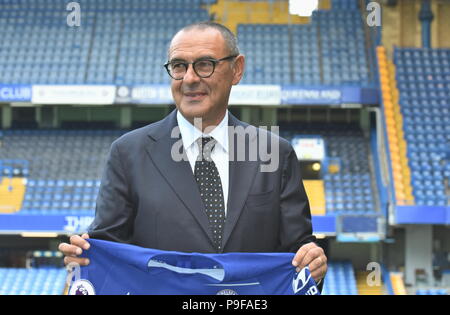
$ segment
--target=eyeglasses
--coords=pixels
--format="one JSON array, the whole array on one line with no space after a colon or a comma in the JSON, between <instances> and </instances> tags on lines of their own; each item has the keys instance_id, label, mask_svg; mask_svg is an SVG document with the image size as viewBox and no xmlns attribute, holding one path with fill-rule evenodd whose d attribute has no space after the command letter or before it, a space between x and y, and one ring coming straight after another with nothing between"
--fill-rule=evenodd
<instances>
[{"instance_id":1,"label":"eyeglasses","mask_svg":"<svg viewBox=\"0 0 450 315\"><path fill-rule=\"evenodd\" d=\"M227 57L219 59L205 58L207 59L200 59L193 62L177 61L170 61L164 65L168 73L173 79L178 80L182 80L186 73L190 64L192 64L194 71L199 77L203 78L207 78L211 76L214 72L216 66L219 62L232 59L237 57L237 55L232 55Z\"/></svg>"}]
</instances>

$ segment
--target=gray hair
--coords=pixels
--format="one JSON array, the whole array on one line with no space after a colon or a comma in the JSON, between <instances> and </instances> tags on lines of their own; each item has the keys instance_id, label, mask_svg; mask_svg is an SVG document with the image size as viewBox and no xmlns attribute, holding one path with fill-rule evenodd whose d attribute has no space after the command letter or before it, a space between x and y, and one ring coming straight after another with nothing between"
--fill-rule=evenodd
<instances>
[{"instance_id":1,"label":"gray hair","mask_svg":"<svg viewBox=\"0 0 450 315\"><path fill-rule=\"evenodd\" d=\"M233 32L225 26L221 24L215 22L209 21L204 21L202 22L197 22L184 27L177 32L177 34L183 31L190 31L196 29L200 30L204 30L210 28L212 28L220 32L224 40L226 45L229 50L230 55L240 55L237 38ZM169 45L171 46L171 42Z\"/></svg>"}]
</instances>

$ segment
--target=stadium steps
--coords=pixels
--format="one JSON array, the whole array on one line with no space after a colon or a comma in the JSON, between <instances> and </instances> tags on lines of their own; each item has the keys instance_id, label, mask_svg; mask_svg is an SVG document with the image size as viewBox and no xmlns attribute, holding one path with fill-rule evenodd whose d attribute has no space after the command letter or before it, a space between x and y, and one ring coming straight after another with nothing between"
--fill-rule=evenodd
<instances>
[{"instance_id":1,"label":"stadium steps","mask_svg":"<svg viewBox=\"0 0 450 315\"><path fill-rule=\"evenodd\" d=\"M310 23L310 18L301 17L292 15L289 14L289 2L277 2L273 3L266 1L251 1L253 2L240 1L218 0L217 3L207 7L211 16L214 16L216 21L225 25L232 31L236 33L238 24L306 24Z\"/></svg>"},{"instance_id":2,"label":"stadium steps","mask_svg":"<svg viewBox=\"0 0 450 315\"><path fill-rule=\"evenodd\" d=\"M416 205L431 207L437 206L442 207L449 206L445 180L450 174L449 169L445 164L449 157L450 148L448 144L450 131L450 104L448 98L448 92L450 88L450 49L404 48L395 48L393 60L395 64L397 85L400 93L399 103L404 120L403 128L408 147L408 156L412 177L411 185L413 186L414 200Z\"/></svg>"},{"instance_id":3,"label":"stadium steps","mask_svg":"<svg viewBox=\"0 0 450 315\"><path fill-rule=\"evenodd\" d=\"M396 82L395 75L395 67L392 61L388 60L385 47L379 46L377 49L377 53L380 76L386 126L388 138L395 193L397 204L402 205L414 204L413 190L411 184L411 171L408 164L407 151L407 146L403 129L403 119L400 108L399 101L399 93Z\"/></svg>"},{"instance_id":4,"label":"stadium steps","mask_svg":"<svg viewBox=\"0 0 450 315\"><path fill-rule=\"evenodd\" d=\"M64 268L48 267L44 268L0 268L0 296L5 295L59 295L63 294L67 272Z\"/></svg>"},{"instance_id":5,"label":"stadium steps","mask_svg":"<svg viewBox=\"0 0 450 315\"><path fill-rule=\"evenodd\" d=\"M390 279L392 284L392 288L394 293L394 295L407 295L407 293L403 279L403 277L401 273L390 272Z\"/></svg>"},{"instance_id":6,"label":"stadium steps","mask_svg":"<svg viewBox=\"0 0 450 315\"><path fill-rule=\"evenodd\" d=\"M332 5L331 0L323 0L319 1L319 9L322 10L328 10L332 9Z\"/></svg>"},{"instance_id":7,"label":"stadium steps","mask_svg":"<svg viewBox=\"0 0 450 315\"><path fill-rule=\"evenodd\" d=\"M386 295L386 290L384 284L380 286L369 286L367 283L367 277L370 273L366 271L358 271L360 272L356 272L356 281L358 293L358 295Z\"/></svg>"},{"instance_id":8,"label":"stadium steps","mask_svg":"<svg viewBox=\"0 0 450 315\"><path fill-rule=\"evenodd\" d=\"M356 282L353 265L350 261L329 261L328 265L328 269L322 293L324 295L357 295L357 289Z\"/></svg>"},{"instance_id":9,"label":"stadium steps","mask_svg":"<svg viewBox=\"0 0 450 315\"><path fill-rule=\"evenodd\" d=\"M325 191L324 180L305 180L303 181L305 188L310 203L311 215L325 215L326 209Z\"/></svg>"},{"instance_id":10,"label":"stadium steps","mask_svg":"<svg viewBox=\"0 0 450 315\"><path fill-rule=\"evenodd\" d=\"M13 213L18 212L21 208L22 203L24 199L25 193L25 178L10 178L2 177L0 184L0 198L1 202L0 205L0 213Z\"/></svg>"}]
</instances>

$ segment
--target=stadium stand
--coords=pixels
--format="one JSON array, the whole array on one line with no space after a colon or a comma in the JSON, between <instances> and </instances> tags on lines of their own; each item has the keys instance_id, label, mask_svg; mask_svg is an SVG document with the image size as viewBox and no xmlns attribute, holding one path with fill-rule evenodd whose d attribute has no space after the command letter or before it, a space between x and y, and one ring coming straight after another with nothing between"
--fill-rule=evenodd
<instances>
[{"instance_id":1,"label":"stadium stand","mask_svg":"<svg viewBox=\"0 0 450 315\"><path fill-rule=\"evenodd\" d=\"M252 84L274 84L278 83L289 84L291 81L291 75L289 38L288 34L289 30L287 25L253 25L238 25L238 38L243 52L248 62L245 74L244 73L243 83Z\"/></svg>"},{"instance_id":2,"label":"stadium stand","mask_svg":"<svg viewBox=\"0 0 450 315\"><path fill-rule=\"evenodd\" d=\"M302 126L285 124L282 128L281 136L290 139L295 135L299 134L304 135L320 135L325 139L327 154L330 158L338 159L341 165L339 173L331 174L325 174L323 179L325 186L326 210L327 214L374 214L378 212L372 183L373 179L371 173L369 155L369 145L363 134L362 130L358 126L345 124L301 125Z\"/></svg>"},{"instance_id":3,"label":"stadium stand","mask_svg":"<svg viewBox=\"0 0 450 315\"><path fill-rule=\"evenodd\" d=\"M416 204L431 206L448 206L450 198L446 195L444 177L448 162L446 158L446 153L450 144L450 96L448 92L450 88L450 49L409 49L395 49L394 58L397 71L397 78L400 94L400 105L404 123L403 127L407 143L409 164L411 171L412 184Z\"/></svg>"},{"instance_id":4,"label":"stadium stand","mask_svg":"<svg viewBox=\"0 0 450 315\"><path fill-rule=\"evenodd\" d=\"M95 208L95 203L101 181L83 181L79 180L75 181L65 180L52 181L38 180L40 181L29 180L27 186L27 192L24 201L22 205L21 214L55 214L92 215Z\"/></svg>"},{"instance_id":5,"label":"stadium stand","mask_svg":"<svg viewBox=\"0 0 450 315\"><path fill-rule=\"evenodd\" d=\"M416 295L447 295L449 294L447 290L445 289L420 289L416 291Z\"/></svg>"},{"instance_id":6,"label":"stadium stand","mask_svg":"<svg viewBox=\"0 0 450 315\"><path fill-rule=\"evenodd\" d=\"M395 67L393 63L385 64L384 49L379 48L379 63L385 65L381 72L382 80L386 80L383 87L384 103L390 148L393 172L396 188L397 204L413 204L431 206L447 206L449 201L445 188L445 180L449 178L447 153L449 149L449 126L450 109L448 91L450 87L450 55L448 50L413 49L397 49L394 54Z\"/></svg>"},{"instance_id":7,"label":"stadium stand","mask_svg":"<svg viewBox=\"0 0 450 315\"><path fill-rule=\"evenodd\" d=\"M169 83L169 79L165 71L162 66L167 60L167 50L172 36L183 26L199 21L204 21L209 19L207 11L188 5L185 9L167 10L156 11L132 12L123 17L123 24L117 68L117 74L115 78L115 84Z\"/></svg>"},{"instance_id":8,"label":"stadium stand","mask_svg":"<svg viewBox=\"0 0 450 315\"><path fill-rule=\"evenodd\" d=\"M67 274L65 269L57 268L52 268L47 268L0 268L0 295L62 295L64 291L66 278Z\"/></svg>"},{"instance_id":9,"label":"stadium stand","mask_svg":"<svg viewBox=\"0 0 450 315\"><path fill-rule=\"evenodd\" d=\"M358 295L386 295L387 293L386 288L384 283L380 283L380 285L373 285L369 284L368 277L370 280L370 273L366 271L358 271L356 274L356 281L357 285Z\"/></svg>"},{"instance_id":10,"label":"stadium stand","mask_svg":"<svg viewBox=\"0 0 450 315\"><path fill-rule=\"evenodd\" d=\"M392 288L394 296L395 295L407 295L407 290L406 290L402 274L397 272L391 272L390 275L390 280L392 284Z\"/></svg>"},{"instance_id":11,"label":"stadium stand","mask_svg":"<svg viewBox=\"0 0 450 315\"><path fill-rule=\"evenodd\" d=\"M330 262L328 265L327 277L324 286L323 291L323 295L358 295L355 276L353 268L352 263L347 261L345 262Z\"/></svg>"},{"instance_id":12,"label":"stadium stand","mask_svg":"<svg viewBox=\"0 0 450 315\"><path fill-rule=\"evenodd\" d=\"M329 85L352 84L368 85L368 73L368 68L366 59L365 48L364 30L360 11L356 8L349 10L342 10L333 8L331 11L318 11L314 12L313 21L319 24L321 54L322 58L323 78L323 84Z\"/></svg>"},{"instance_id":13,"label":"stadium stand","mask_svg":"<svg viewBox=\"0 0 450 315\"><path fill-rule=\"evenodd\" d=\"M346 84L366 86L370 85L368 62L366 53L364 29L360 12L356 1L350 2L334 1L331 10L319 10L314 12L310 24L303 25L295 24L239 24L237 32L242 51L247 57L247 67L242 83L251 84L268 84L339 85Z\"/></svg>"},{"instance_id":14,"label":"stadium stand","mask_svg":"<svg viewBox=\"0 0 450 315\"><path fill-rule=\"evenodd\" d=\"M292 38L292 84L318 85L321 81L321 70L319 48L319 41L312 41L311 38L318 38L319 29L316 24L311 24L309 25L293 25L291 30Z\"/></svg>"},{"instance_id":15,"label":"stadium stand","mask_svg":"<svg viewBox=\"0 0 450 315\"><path fill-rule=\"evenodd\" d=\"M26 192L21 213L31 214L92 213L94 206L103 164L110 145L123 131L89 131L61 130L57 131L45 130L11 130L4 133L3 148L0 152L0 159L9 159L17 155L28 160L30 176L26 186ZM361 131L354 128L339 126L333 126L328 129L312 129L300 131L304 134L323 134L327 139L329 156L342 160L342 171L338 174L329 174L325 176L326 202L328 213L336 213L369 214L375 211L374 198L372 194L370 172L367 165L368 157L368 148ZM59 177L64 169L64 178ZM295 132L291 132L287 137L292 136Z\"/></svg>"},{"instance_id":16,"label":"stadium stand","mask_svg":"<svg viewBox=\"0 0 450 315\"><path fill-rule=\"evenodd\" d=\"M109 149L110 144L124 132L120 130L5 130L3 144L0 154L0 159L5 160L12 159L16 157L20 157L29 163L28 171L30 175L29 179L44 180L59 180L61 175L61 171L64 170L64 180L95 180L99 178L101 174L101 166Z\"/></svg>"},{"instance_id":17,"label":"stadium stand","mask_svg":"<svg viewBox=\"0 0 450 315\"><path fill-rule=\"evenodd\" d=\"M26 0L17 3L6 1L0 13L0 34L10 45L0 48L0 77L1 83L42 84L124 84L168 83L169 79L162 66L167 59L166 52L171 36L184 25L210 19L208 12L200 7L201 0L147 1L132 1L128 2L99 0L80 2L83 7L83 26L78 28L61 27L61 21L65 21L66 13L55 2ZM339 1L333 4L333 10L320 10L315 12L309 25L267 24L239 24L237 33L242 50L247 56L248 66L242 83L261 84L295 84L312 85L319 84L336 85L345 84L368 85L369 81L364 32L360 11L357 5Z\"/></svg>"},{"instance_id":18,"label":"stadium stand","mask_svg":"<svg viewBox=\"0 0 450 315\"><path fill-rule=\"evenodd\" d=\"M66 4L53 1L41 1L26 0L18 2L3 0L0 15L0 36L10 44L0 47L0 83L41 84L115 84L168 83L168 78L162 66L167 59L166 52L171 36L182 26L198 21L209 20L208 12L200 8L201 0L145 1L133 0L128 2L99 0L89 1L78 1L83 8L82 27L74 28L65 25L67 17Z\"/></svg>"},{"instance_id":19,"label":"stadium stand","mask_svg":"<svg viewBox=\"0 0 450 315\"><path fill-rule=\"evenodd\" d=\"M403 116L402 118L399 102L399 93L395 76L395 67L392 61L388 60L385 47L381 46L377 48L378 63L379 67L381 88L383 97L383 105L389 153L393 178L393 187L395 194L397 204L401 205L414 204L414 197L412 192L411 179L411 171L408 162L405 136L403 129Z\"/></svg>"},{"instance_id":20,"label":"stadium stand","mask_svg":"<svg viewBox=\"0 0 450 315\"><path fill-rule=\"evenodd\" d=\"M38 2L34 1L3 1L0 13L0 32L2 39L9 43L0 47L0 82L5 83L19 83L23 84L32 83L39 83L43 84L52 83L84 83L88 63L89 49L92 39L92 33L94 21L94 14L86 12L83 22L84 27L76 31L68 27L60 27L62 21L66 20L66 13L59 9L55 2L47 1Z\"/></svg>"},{"instance_id":21,"label":"stadium stand","mask_svg":"<svg viewBox=\"0 0 450 315\"><path fill-rule=\"evenodd\" d=\"M3 145L0 151L0 160L19 156L27 160L29 164L29 176L26 182L26 191L23 201L21 214L67 214L92 215L95 208L95 202L99 187L102 169L111 143L125 131L117 130L113 131L103 130L9 130L4 132Z\"/></svg>"}]
</instances>

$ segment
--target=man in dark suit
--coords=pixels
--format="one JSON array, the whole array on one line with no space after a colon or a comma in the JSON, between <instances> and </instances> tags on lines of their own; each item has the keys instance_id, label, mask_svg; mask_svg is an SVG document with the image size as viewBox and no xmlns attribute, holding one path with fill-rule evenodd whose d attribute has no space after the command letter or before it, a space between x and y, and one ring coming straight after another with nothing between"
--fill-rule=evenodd
<instances>
[{"instance_id":1,"label":"man in dark suit","mask_svg":"<svg viewBox=\"0 0 450 315\"><path fill-rule=\"evenodd\" d=\"M173 37L169 50L169 61L165 66L172 79L171 90L177 109L160 121L124 135L112 144L97 202L96 217L87 234L71 237L71 244L60 244L66 263L75 262L85 265L90 262L76 256L90 247L85 239L90 237L128 243L149 248L189 252L297 252L292 264L299 268L309 265L312 275L317 282L324 278L327 268L327 260L322 249L314 243L308 199L302 183L296 155L290 144L276 135L241 122L228 112L227 108L231 87L239 83L244 71L244 56L239 54L236 38L228 29L218 24L207 22L187 26ZM265 151L270 160L254 155Z\"/></svg>"}]
</instances>

